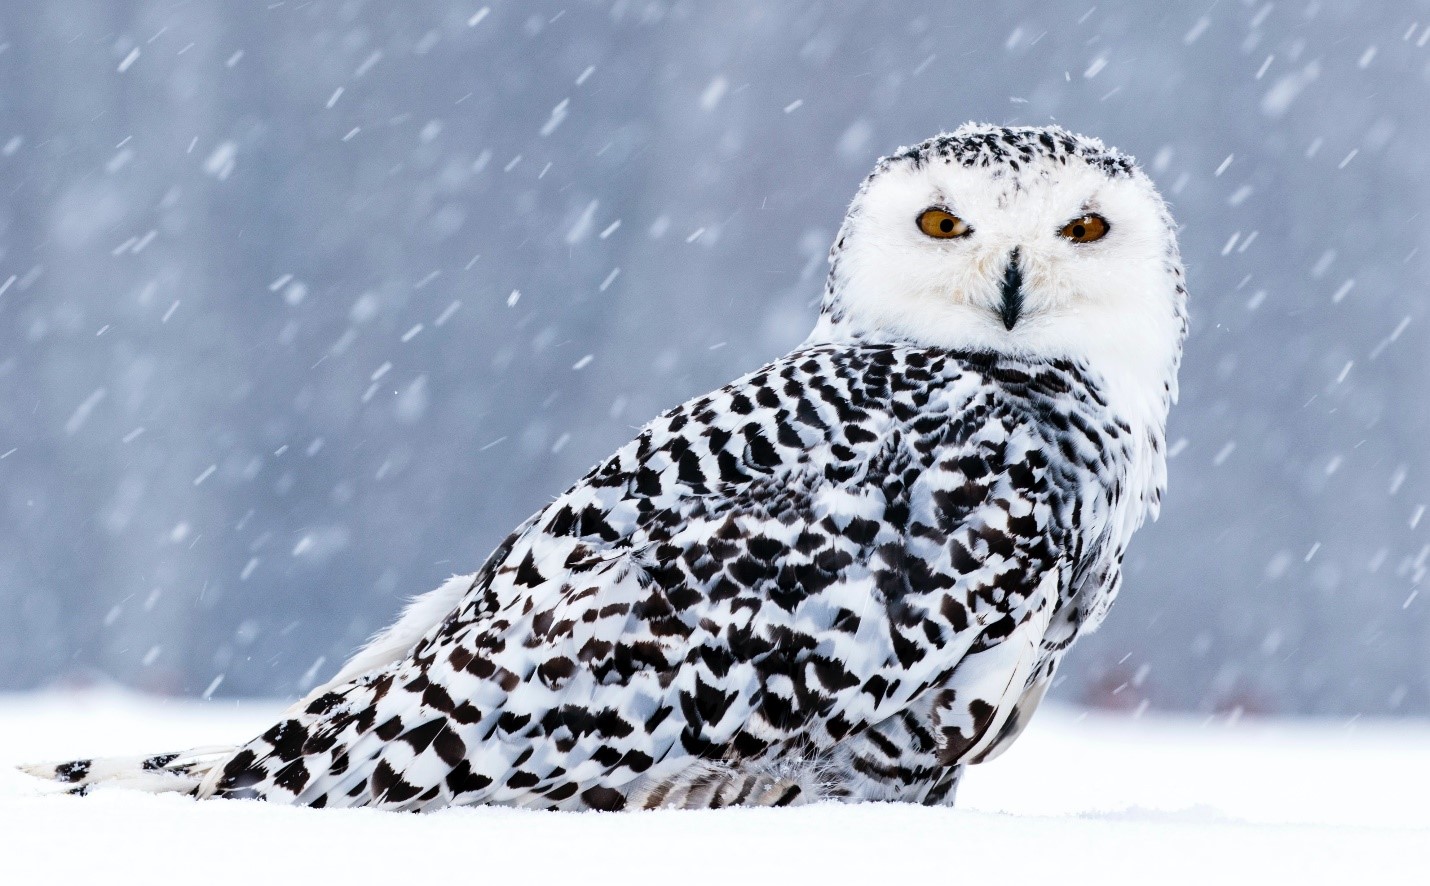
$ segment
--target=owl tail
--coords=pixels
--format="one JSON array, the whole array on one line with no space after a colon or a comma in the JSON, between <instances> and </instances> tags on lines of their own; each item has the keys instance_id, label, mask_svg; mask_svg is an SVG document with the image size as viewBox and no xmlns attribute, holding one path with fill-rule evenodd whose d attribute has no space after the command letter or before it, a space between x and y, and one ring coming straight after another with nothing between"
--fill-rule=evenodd
<instances>
[{"instance_id":1,"label":"owl tail","mask_svg":"<svg viewBox=\"0 0 1430 886\"><path fill-rule=\"evenodd\" d=\"M210 771L228 759L236 749L232 747L213 746L193 749L179 753L169 753L140 757L115 757L73 760L69 762L28 764L20 766L20 770L34 776L68 785L70 793L82 795L97 787L112 787L152 793L193 793Z\"/></svg>"}]
</instances>

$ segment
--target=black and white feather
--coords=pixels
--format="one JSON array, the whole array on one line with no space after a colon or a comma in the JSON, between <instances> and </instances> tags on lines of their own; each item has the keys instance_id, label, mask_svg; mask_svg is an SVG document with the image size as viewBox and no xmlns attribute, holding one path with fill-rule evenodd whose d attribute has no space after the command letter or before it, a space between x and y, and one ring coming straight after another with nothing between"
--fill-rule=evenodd
<instances>
[{"instance_id":1,"label":"black and white feather","mask_svg":"<svg viewBox=\"0 0 1430 886\"><path fill-rule=\"evenodd\" d=\"M272 728L240 747L129 761L79 761L30 769L82 788L107 782L295 804L425 810L466 803L577 809L779 805L829 799L950 803L962 768L1000 753L1025 726L1071 642L1100 622L1119 589L1121 556L1132 534L1157 508L1165 477L1163 431L1186 327L1183 280L1172 221L1150 182L1126 155L1060 129L969 125L883 159L857 193L833 250L826 299L813 335L795 351L713 392L670 410L513 532L474 575L456 577L423 598ZM970 232L950 240L927 236L916 220L931 206L963 219ZM1097 242L1070 242L1064 226L1093 213L1109 227Z\"/></svg>"}]
</instances>

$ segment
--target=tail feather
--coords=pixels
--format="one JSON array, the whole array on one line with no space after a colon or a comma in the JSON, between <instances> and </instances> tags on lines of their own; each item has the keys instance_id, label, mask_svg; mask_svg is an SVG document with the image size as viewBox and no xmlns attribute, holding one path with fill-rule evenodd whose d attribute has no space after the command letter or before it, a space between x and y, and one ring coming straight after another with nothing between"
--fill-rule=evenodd
<instances>
[{"instance_id":1,"label":"tail feather","mask_svg":"<svg viewBox=\"0 0 1430 886\"><path fill-rule=\"evenodd\" d=\"M39 763L22 765L18 769L36 777L68 785L71 793L82 794L99 787L114 787L153 793L194 793L209 771L225 762L234 752L236 748L224 746L209 746L180 752L144 756L114 757L72 760L60 763Z\"/></svg>"},{"instance_id":2,"label":"tail feather","mask_svg":"<svg viewBox=\"0 0 1430 886\"><path fill-rule=\"evenodd\" d=\"M370 706L387 691L387 683L374 693L374 676L397 667L425 635L437 628L474 585L477 575L453 576L437 589L413 600L396 623L378 634L331 679L294 704L271 730L241 746L216 746L148 756L98 758L22 765L19 771L68 786L70 793L83 794L97 788L113 787L156 793L179 792L203 798L214 796L280 798L293 803L349 805L367 789L367 780L387 741L371 734L373 724L348 713L354 706ZM297 760L277 743L296 739L303 750ZM311 742L309 729L321 736Z\"/></svg>"}]
</instances>

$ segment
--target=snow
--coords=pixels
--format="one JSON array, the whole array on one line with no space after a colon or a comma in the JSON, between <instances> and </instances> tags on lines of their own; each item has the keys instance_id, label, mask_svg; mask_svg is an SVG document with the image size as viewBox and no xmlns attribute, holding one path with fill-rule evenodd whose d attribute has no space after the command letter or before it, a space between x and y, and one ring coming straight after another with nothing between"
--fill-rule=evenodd
<instances>
[{"instance_id":1,"label":"snow","mask_svg":"<svg viewBox=\"0 0 1430 886\"><path fill-rule=\"evenodd\" d=\"M573 877L585 883L640 883L657 878L687 882L869 883L913 875L953 883L993 877L1062 883L1421 882L1430 866L1430 724L1422 721L1301 721L1090 714L1058 707L1042 711L1012 751L969 772L954 810L878 804L781 809L619 814L561 814L478 808L410 816L364 810L308 810L248 802L194 802L186 798L106 791L74 799L8 768L17 762L94 754L144 753L237 740L263 729L281 704L165 700L106 692L0 696L0 846L0 879L7 883L322 882L379 882L396 878L460 877L476 883L546 882Z\"/></svg>"}]
</instances>

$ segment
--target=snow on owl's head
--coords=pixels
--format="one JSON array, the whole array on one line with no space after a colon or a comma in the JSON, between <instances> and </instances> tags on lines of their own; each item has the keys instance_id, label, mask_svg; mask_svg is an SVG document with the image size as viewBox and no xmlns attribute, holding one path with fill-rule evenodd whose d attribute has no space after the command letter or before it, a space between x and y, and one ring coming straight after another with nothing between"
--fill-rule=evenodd
<instances>
[{"instance_id":1,"label":"snow on owl's head","mask_svg":"<svg viewBox=\"0 0 1430 886\"><path fill-rule=\"evenodd\" d=\"M1153 185L1132 159L1094 140L1054 127L1009 127L969 124L881 159L854 199L830 255L831 270L821 320L811 340L860 339L1081 361L1098 375L1119 406L1161 418L1175 393L1175 375L1186 327L1185 292L1173 221Z\"/></svg>"}]
</instances>

